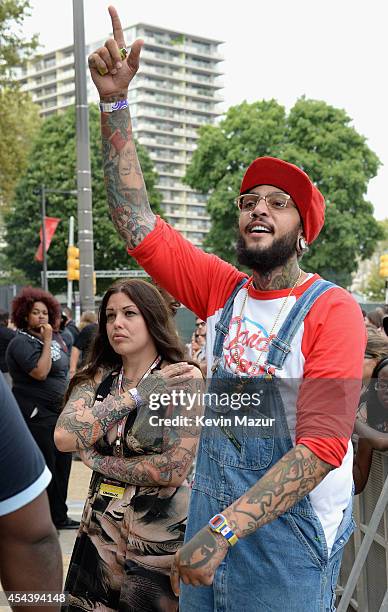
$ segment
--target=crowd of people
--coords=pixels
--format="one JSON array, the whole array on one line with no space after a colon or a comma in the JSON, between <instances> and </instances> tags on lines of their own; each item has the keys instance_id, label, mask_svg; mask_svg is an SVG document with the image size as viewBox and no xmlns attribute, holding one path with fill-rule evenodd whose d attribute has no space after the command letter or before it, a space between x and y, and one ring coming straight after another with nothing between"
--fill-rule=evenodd
<instances>
[{"instance_id":1,"label":"crowd of people","mask_svg":"<svg viewBox=\"0 0 388 612\"><path fill-rule=\"evenodd\" d=\"M108 204L114 227L125 240L127 249L154 281L118 280L104 293L97 317L89 312L81 330L50 293L26 287L13 302L11 318L16 329L8 334L8 312L0 313L0 346L7 346L2 368L12 385L13 397L3 380L0 387L8 413L19 412L19 422L13 424L31 450L33 465L20 471L21 487L0 499L0 532L16 522L18 509L41 504L41 533L52 543L51 562L57 564L58 552L47 509L57 529L79 527L67 514L66 493L72 452L91 470L91 481L66 580L64 610L177 611L328 612L335 609L336 585L344 548L353 531L352 504L354 491L360 493L367 483L374 449L388 450L388 307L364 313L347 291L300 267L304 253L322 230L325 214L325 198L302 168L274 157L258 157L247 167L236 200L238 219L237 259L250 275L199 249L151 211L136 151L127 100L127 88L138 70L142 41L135 41L128 54L117 12L110 6L113 37L88 57L91 75L100 96L103 161ZM195 330L186 347L180 340L175 323L181 303L195 314ZM12 463L16 450L3 447L2 452ZM60 571L53 571L53 582L61 579ZM38 536L27 534L30 543Z\"/></svg>"}]
</instances>

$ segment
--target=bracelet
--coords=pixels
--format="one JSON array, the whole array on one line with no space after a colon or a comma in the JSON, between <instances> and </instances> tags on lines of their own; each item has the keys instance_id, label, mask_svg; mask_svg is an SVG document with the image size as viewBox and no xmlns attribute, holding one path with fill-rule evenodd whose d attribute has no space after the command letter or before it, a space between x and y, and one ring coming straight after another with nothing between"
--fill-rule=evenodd
<instances>
[{"instance_id":1,"label":"bracelet","mask_svg":"<svg viewBox=\"0 0 388 612\"><path fill-rule=\"evenodd\" d=\"M128 393L134 401L135 403L135 408L138 409L143 405L143 401L136 387L129 390L128 389Z\"/></svg>"},{"instance_id":2,"label":"bracelet","mask_svg":"<svg viewBox=\"0 0 388 612\"><path fill-rule=\"evenodd\" d=\"M128 108L128 100L118 100L120 101L112 102L100 102L99 106L101 112L111 113L112 112L123 109Z\"/></svg>"}]
</instances>

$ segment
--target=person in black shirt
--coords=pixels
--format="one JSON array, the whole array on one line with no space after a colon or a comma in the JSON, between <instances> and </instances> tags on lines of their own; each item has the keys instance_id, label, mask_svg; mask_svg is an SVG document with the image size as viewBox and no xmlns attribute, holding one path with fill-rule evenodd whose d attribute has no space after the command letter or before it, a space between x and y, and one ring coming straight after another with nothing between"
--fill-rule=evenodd
<instances>
[{"instance_id":1,"label":"person in black shirt","mask_svg":"<svg viewBox=\"0 0 388 612\"><path fill-rule=\"evenodd\" d=\"M70 378L72 378L78 368L82 368L86 363L89 349L91 346L98 329L97 323L90 323L81 330L73 346L70 362Z\"/></svg>"},{"instance_id":2,"label":"person in black shirt","mask_svg":"<svg viewBox=\"0 0 388 612\"><path fill-rule=\"evenodd\" d=\"M0 373L0 402L1 408L0 431L0 573L2 586L5 591L16 591L37 592L44 587L46 591L62 592L62 565L61 552L57 535L51 520L47 495L45 490L50 480L51 476L41 453L24 422L11 391ZM25 606L26 612L33 609L33 606Z\"/></svg>"},{"instance_id":3,"label":"person in black shirt","mask_svg":"<svg viewBox=\"0 0 388 612\"><path fill-rule=\"evenodd\" d=\"M56 449L53 437L56 422L61 409L64 395L67 388L69 363L68 350L61 336L58 332L60 316L60 305L51 294L28 286L14 300L12 306L12 319L19 330L7 349L6 359L13 382L12 390L27 424L44 457L53 477L48 489L49 502L53 521L58 529L76 528L80 524L68 517L66 504L67 490L71 466L71 454L62 453Z\"/></svg>"},{"instance_id":4,"label":"person in black shirt","mask_svg":"<svg viewBox=\"0 0 388 612\"><path fill-rule=\"evenodd\" d=\"M79 330L74 321L72 317L72 311L67 306L62 309L62 317L64 321L64 325L67 330L72 334L73 340L73 344L79 334Z\"/></svg>"},{"instance_id":5,"label":"person in black shirt","mask_svg":"<svg viewBox=\"0 0 388 612\"><path fill-rule=\"evenodd\" d=\"M8 368L6 363L5 356L8 345L15 335L15 331L8 327L9 321L9 314L6 310L0 309L0 369L3 374L5 379L11 387L12 382L8 372Z\"/></svg>"}]
</instances>

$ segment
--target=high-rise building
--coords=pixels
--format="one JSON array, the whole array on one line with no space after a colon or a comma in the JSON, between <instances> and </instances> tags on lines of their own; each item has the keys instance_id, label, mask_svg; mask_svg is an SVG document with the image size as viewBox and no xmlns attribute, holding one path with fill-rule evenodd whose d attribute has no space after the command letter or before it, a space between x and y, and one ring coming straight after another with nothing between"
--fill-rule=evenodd
<instances>
[{"instance_id":1,"label":"high-rise building","mask_svg":"<svg viewBox=\"0 0 388 612\"><path fill-rule=\"evenodd\" d=\"M140 23L125 29L124 34L129 43L137 38L143 38L146 44L142 51L140 70L130 86L129 97L134 133L139 142L146 147L159 175L158 188L162 194L164 212L167 220L195 244L201 244L208 230L209 222L206 212L206 197L197 193L181 182L197 142L199 127L204 124L214 124L221 111L219 106L222 99L218 93L221 88L219 64L223 59L219 52L220 41L174 31ZM24 89L30 92L34 101L41 107L41 116L47 116L62 110L75 102L75 78L73 45L31 59L19 77ZM89 79L88 88L88 101L97 101L97 92ZM87 55L103 44L103 40L87 46Z\"/></svg>"}]
</instances>

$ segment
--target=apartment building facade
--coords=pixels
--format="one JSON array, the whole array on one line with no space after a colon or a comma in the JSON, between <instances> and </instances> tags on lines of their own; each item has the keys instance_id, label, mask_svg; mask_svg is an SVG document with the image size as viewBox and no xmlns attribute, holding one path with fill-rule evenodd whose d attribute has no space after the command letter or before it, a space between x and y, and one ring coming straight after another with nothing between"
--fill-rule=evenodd
<instances>
[{"instance_id":1,"label":"apartment building facade","mask_svg":"<svg viewBox=\"0 0 388 612\"><path fill-rule=\"evenodd\" d=\"M222 88L219 64L223 59L219 51L220 41L140 23L125 29L125 37L129 44L137 38L143 38L146 43L142 51L140 70L130 86L129 97L134 133L139 142L147 148L159 177L158 188L162 195L164 212L167 220L195 244L200 245L209 229L209 220L206 210L206 197L183 184L182 180L197 144L199 127L204 124L214 124L221 113L219 92ZM24 89L30 92L34 101L40 106L42 117L59 112L75 103L75 78L73 45L31 59L18 77ZM97 93L89 78L88 85L88 101L97 101ZM87 54L105 43L101 40L87 46Z\"/></svg>"}]
</instances>

